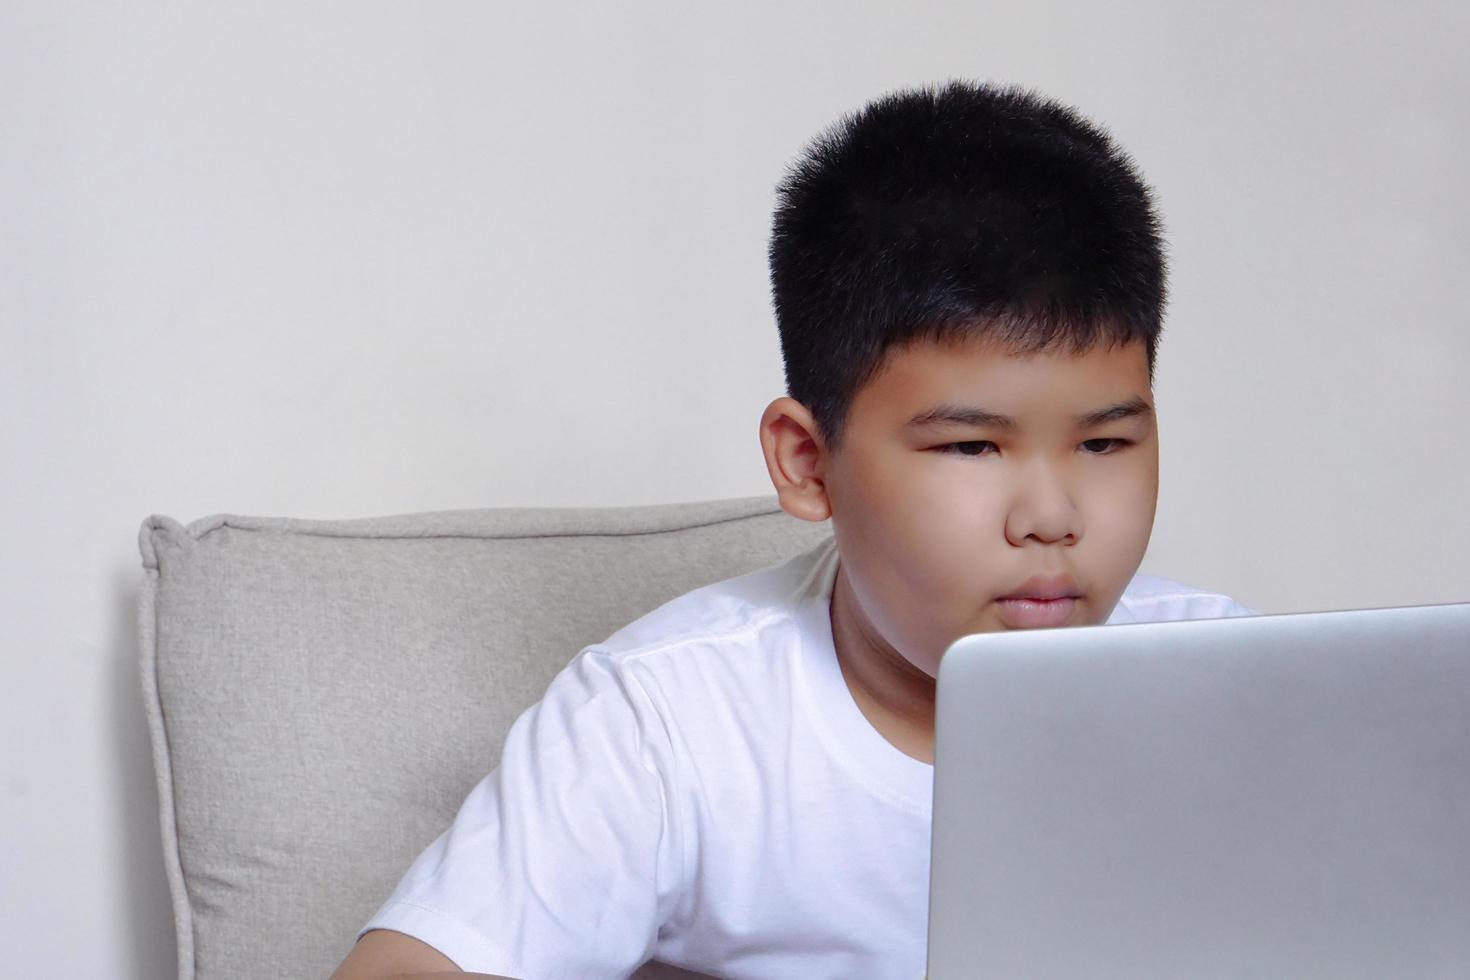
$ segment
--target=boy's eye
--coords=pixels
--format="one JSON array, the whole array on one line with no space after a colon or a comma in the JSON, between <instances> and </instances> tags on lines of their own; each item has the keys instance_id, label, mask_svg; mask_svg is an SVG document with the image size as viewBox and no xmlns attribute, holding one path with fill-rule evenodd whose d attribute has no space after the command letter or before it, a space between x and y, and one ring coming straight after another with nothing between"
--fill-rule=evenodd
<instances>
[{"instance_id":1,"label":"boy's eye","mask_svg":"<svg viewBox=\"0 0 1470 980\"><path fill-rule=\"evenodd\" d=\"M1081 444L1089 453L1099 455L1106 455L1120 450L1128 445L1128 440L1116 438L1099 438L1085 441Z\"/></svg>"},{"instance_id":2,"label":"boy's eye","mask_svg":"<svg viewBox=\"0 0 1470 980\"><path fill-rule=\"evenodd\" d=\"M970 456L987 455L986 449L996 449L995 443L988 441L963 441L938 447L941 452Z\"/></svg>"},{"instance_id":3,"label":"boy's eye","mask_svg":"<svg viewBox=\"0 0 1470 980\"><path fill-rule=\"evenodd\" d=\"M964 441L937 446L936 450L942 453L955 455L974 456L993 455L1000 450L993 441L975 441ZM1131 445L1129 440L1120 438L1099 438L1084 441L1081 446L1090 455L1111 455Z\"/></svg>"}]
</instances>

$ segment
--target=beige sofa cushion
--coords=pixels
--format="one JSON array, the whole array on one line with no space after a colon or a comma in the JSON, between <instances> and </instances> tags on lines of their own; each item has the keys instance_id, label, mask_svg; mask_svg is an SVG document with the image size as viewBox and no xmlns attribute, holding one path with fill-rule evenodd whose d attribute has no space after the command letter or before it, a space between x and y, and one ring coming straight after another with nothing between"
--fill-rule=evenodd
<instances>
[{"instance_id":1,"label":"beige sofa cushion","mask_svg":"<svg viewBox=\"0 0 1470 980\"><path fill-rule=\"evenodd\" d=\"M790 519L767 497L682 505L613 509L475 510L334 521L216 515L184 525L162 515L145 519L139 536L146 581L140 607L141 670L158 781L165 854L177 929L181 980L327 976L418 853L448 826L467 791L496 764L504 733L576 651L689 589L783 560L817 543L830 529ZM652 968L638 976L674 976Z\"/></svg>"}]
</instances>

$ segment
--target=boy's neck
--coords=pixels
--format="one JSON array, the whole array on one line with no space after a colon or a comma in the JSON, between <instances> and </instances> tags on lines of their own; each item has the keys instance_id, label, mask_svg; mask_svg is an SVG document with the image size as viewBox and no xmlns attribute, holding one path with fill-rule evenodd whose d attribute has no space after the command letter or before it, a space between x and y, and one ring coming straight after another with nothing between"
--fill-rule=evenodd
<instances>
[{"instance_id":1,"label":"boy's neck","mask_svg":"<svg viewBox=\"0 0 1470 980\"><path fill-rule=\"evenodd\" d=\"M866 619L839 564L831 601L830 614L835 648L842 675L857 705L870 724L897 749L922 762L933 764L935 680L912 664L882 639Z\"/></svg>"}]
</instances>

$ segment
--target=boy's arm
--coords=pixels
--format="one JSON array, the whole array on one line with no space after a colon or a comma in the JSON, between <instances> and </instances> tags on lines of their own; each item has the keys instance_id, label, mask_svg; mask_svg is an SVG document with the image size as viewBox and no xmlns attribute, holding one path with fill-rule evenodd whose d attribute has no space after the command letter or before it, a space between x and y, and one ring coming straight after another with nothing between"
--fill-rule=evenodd
<instances>
[{"instance_id":1,"label":"boy's arm","mask_svg":"<svg viewBox=\"0 0 1470 980\"><path fill-rule=\"evenodd\" d=\"M406 934L386 929L373 929L364 934L329 980L428 980L447 977L482 978L486 980L514 980L482 973L466 973L435 948Z\"/></svg>"}]
</instances>

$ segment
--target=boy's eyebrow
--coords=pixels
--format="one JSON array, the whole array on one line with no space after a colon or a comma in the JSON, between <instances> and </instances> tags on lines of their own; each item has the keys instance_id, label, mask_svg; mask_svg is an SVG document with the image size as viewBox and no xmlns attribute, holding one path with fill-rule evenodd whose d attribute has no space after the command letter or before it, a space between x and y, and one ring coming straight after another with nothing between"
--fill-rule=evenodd
<instances>
[{"instance_id":1,"label":"boy's eyebrow","mask_svg":"<svg viewBox=\"0 0 1470 980\"><path fill-rule=\"evenodd\" d=\"M976 407L965 407L942 404L912 418L906 425L914 427L949 425L996 428L1009 431L1015 430L1018 426L1015 420L1008 416Z\"/></svg>"},{"instance_id":2,"label":"boy's eyebrow","mask_svg":"<svg viewBox=\"0 0 1470 980\"><path fill-rule=\"evenodd\" d=\"M1008 416L977 407L942 404L914 417L906 425L914 427L950 425L995 428L1007 431L1014 431L1019 427L1016 420ZM1140 397L1136 396L1125 401L1077 416L1075 420L1079 427L1088 428L1129 418L1152 415L1153 408Z\"/></svg>"},{"instance_id":3,"label":"boy's eyebrow","mask_svg":"<svg viewBox=\"0 0 1470 980\"><path fill-rule=\"evenodd\" d=\"M1078 427L1087 428L1135 417L1147 417L1153 415L1153 407L1138 395L1128 400L1077 417Z\"/></svg>"}]
</instances>

